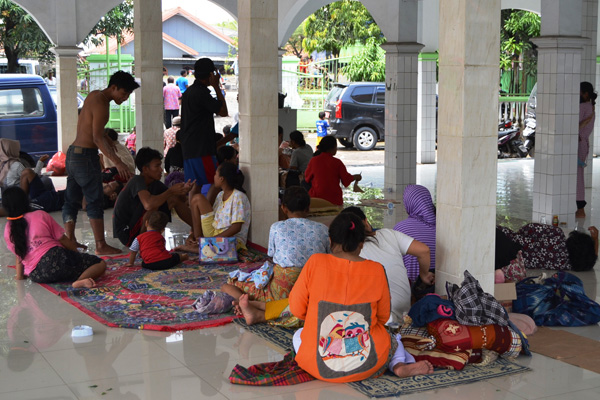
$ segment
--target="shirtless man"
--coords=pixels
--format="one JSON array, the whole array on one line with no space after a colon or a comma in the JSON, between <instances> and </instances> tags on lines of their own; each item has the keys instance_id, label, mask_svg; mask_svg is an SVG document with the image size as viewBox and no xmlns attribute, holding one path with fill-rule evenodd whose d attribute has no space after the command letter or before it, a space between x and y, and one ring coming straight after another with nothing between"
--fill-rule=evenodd
<instances>
[{"instance_id":1,"label":"shirtless man","mask_svg":"<svg viewBox=\"0 0 600 400\"><path fill-rule=\"evenodd\" d=\"M113 162L120 176L126 181L132 176L128 168L117 155L113 147L105 138L105 126L109 119L109 105L111 100L118 104L122 104L139 85L129 73L119 71L112 75L107 88L90 92L85 101L78 120L76 138L68 150L66 159L67 183L64 206L62 211L65 233L70 239L75 240L74 231L78 212L84 195L87 202L86 210L95 239L96 255L105 255L122 253L120 249L108 245L104 236L103 203L103 191L98 149Z\"/></svg>"}]
</instances>

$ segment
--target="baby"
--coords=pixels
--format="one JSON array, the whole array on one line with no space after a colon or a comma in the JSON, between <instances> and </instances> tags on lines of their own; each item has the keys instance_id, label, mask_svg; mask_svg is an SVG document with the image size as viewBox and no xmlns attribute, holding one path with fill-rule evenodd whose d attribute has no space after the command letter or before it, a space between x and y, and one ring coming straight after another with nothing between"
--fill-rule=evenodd
<instances>
[{"instance_id":1,"label":"baby","mask_svg":"<svg viewBox=\"0 0 600 400\"><path fill-rule=\"evenodd\" d=\"M142 259L142 267L147 269L156 270L163 270L171 268L188 259L188 254L181 255L167 251L165 245L165 240L162 234L168 222L168 218L166 214L160 211L149 211L145 223L146 231L138 235L131 244L129 258L129 262L124 266L133 266L138 250Z\"/></svg>"}]
</instances>

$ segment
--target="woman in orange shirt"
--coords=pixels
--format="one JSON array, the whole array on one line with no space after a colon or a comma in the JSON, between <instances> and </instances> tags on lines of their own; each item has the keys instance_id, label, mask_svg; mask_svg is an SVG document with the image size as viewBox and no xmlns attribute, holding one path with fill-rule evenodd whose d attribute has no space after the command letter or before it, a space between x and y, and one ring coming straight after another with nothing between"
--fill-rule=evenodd
<instances>
[{"instance_id":1,"label":"woman in orange shirt","mask_svg":"<svg viewBox=\"0 0 600 400\"><path fill-rule=\"evenodd\" d=\"M348 382L361 380L382 374L388 366L397 376L407 376L430 373L434 370L430 363L425 361L415 363L413 358L404 351L398 336L392 340L384 325L390 317L390 294L385 271L382 265L359 257L365 238L364 224L356 215L343 213L334 218L329 230L332 254L314 254L306 263L289 296L289 309L295 316L305 321L304 327L294 334L294 345L297 354L296 359L299 366L317 379L334 382Z\"/></svg>"}]
</instances>

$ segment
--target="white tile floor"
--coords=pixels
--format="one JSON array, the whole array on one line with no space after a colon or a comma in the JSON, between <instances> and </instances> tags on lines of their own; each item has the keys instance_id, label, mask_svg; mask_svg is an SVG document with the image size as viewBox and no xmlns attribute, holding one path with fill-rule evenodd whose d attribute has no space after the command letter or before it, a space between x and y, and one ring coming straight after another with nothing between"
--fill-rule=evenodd
<instances>
[{"instance_id":1,"label":"white tile floor","mask_svg":"<svg viewBox=\"0 0 600 400\"><path fill-rule=\"evenodd\" d=\"M221 399L359 399L365 397L342 384L332 384L316 381L289 387L250 387L229 385L227 378L233 366L238 363L247 366L256 363L281 360L282 351L233 324L220 327L175 334L107 328L37 285L27 281L14 282L14 270L6 268L15 261L2 242L0 250L0 399L154 399L158 400L202 398ZM405 399L600 399L600 375L534 353L533 357L520 357L517 362L531 367L533 372L435 391L415 394ZM505 211L511 218L527 220L531 214L532 160L499 162L499 212ZM92 343L74 344L70 336L72 327L81 324L91 325L95 332ZM577 274L585 281L587 295L599 301L599 273L595 271ZM418 167L418 181L434 190L435 166L427 165ZM595 190L587 221L599 225L600 191ZM77 233L79 239L89 243L94 243L87 220L81 213ZM600 327L596 326L568 329L573 332L600 341ZM21 301L27 303L27 308L9 324L10 312ZM108 237L112 234L110 213L105 215ZM183 223L174 223L174 231L184 231ZM596 176L600 178L600 162L595 162ZM25 351L14 351L15 347L29 349ZM4 218L0 224L0 233L4 227ZM60 213L54 213L55 218L60 221Z\"/></svg>"}]
</instances>

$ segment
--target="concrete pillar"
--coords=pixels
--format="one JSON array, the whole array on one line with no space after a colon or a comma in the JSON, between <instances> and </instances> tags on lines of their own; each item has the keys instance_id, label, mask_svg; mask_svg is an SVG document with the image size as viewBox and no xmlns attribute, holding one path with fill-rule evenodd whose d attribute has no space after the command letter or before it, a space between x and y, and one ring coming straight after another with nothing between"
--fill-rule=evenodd
<instances>
[{"instance_id":1,"label":"concrete pillar","mask_svg":"<svg viewBox=\"0 0 600 400\"><path fill-rule=\"evenodd\" d=\"M596 154L596 155L600 154L600 118L596 118L595 121L593 136L594 136L594 144L590 148L590 153ZM596 63L595 68L596 74L593 81L595 90L597 91L600 90L600 56L596 56Z\"/></svg>"},{"instance_id":2,"label":"concrete pillar","mask_svg":"<svg viewBox=\"0 0 600 400\"><path fill-rule=\"evenodd\" d=\"M385 137L386 147L385 152L384 189L386 198L401 199L404 189L407 185L416 183L417 118L417 92L418 54L423 45L412 42L408 43L388 42L381 46L386 52L386 80L385 113Z\"/></svg>"},{"instance_id":3,"label":"concrete pillar","mask_svg":"<svg viewBox=\"0 0 600 400\"><path fill-rule=\"evenodd\" d=\"M240 166L246 177L246 186L252 209L252 217L249 240L267 248L270 225L278 220L278 182L277 143L278 110L277 101L278 51L277 35L278 0L238 0L239 59L240 121Z\"/></svg>"},{"instance_id":4,"label":"concrete pillar","mask_svg":"<svg viewBox=\"0 0 600 400\"><path fill-rule=\"evenodd\" d=\"M416 159L417 163L426 164L435 163L436 117L436 71L437 53L420 53L418 63L418 84L417 113L417 154Z\"/></svg>"},{"instance_id":5,"label":"concrete pillar","mask_svg":"<svg viewBox=\"0 0 600 400\"><path fill-rule=\"evenodd\" d=\"M582 5L582 32L581 36L589 39L589 41L583 45L581 68L581 81L591 82L597 92L598 88L596 82L596 64L597 42L598 8L598 0L583 0ZM593 159L594 139L595 132L591 133L589 140L590 149L586 163L591 167L585 169L584 178L586 189L586 200L591 207L591 190L593 179L593 172L592 163Z\"/></svg>"},{"instance_id":6,"label":"concrete pillar","mask_svg":"<svg viewBox=\"0 0 600 400\"><path fill-rule=\"evenodd\" d=\"M57 87L58 137L58 150L66 152L68 148L75 139L77 131L78 112L77 97L77 56L82 48L66 46L53 47L52 51L56 54L57 70Z\"/></svg>"},{"instance_id":7,"label":"concrete pillar","mask_svg":"<svg viewBox=\"0 0 600 400\"><path fill-rule=\"evenodd\" d=\"M588 39L573 37L560 37L549 36L532 39L538 47L538 76L536 117L537 123L534 174L533 213L532 220L538 222L543 215L549 223L554 215L558 215L560 221L567 222L568 226L573 226L575 209L579 106L579 89L582 46Z\"/></svg>"},{"instance_id":8,"label":"concrete pillar","mask_svg":"<svg viewBox=\"0 0 600 400\"><path fill-rule=\"evenodd\" d=\"M283 71L282 73L283 66L282 61L283 57L287 52L287 50L283 48L278 48L278 91L282 93L283 87Z\"/></svg>"},{"instance_id":9,"label":"concrete pillar","mask_svg":"<svg viewBox=\"0 0 600 400\"><path fill-rule=\"evenodd\" d=\"M440 26L438 140L436 273L436 293L445 293L445 282L461 283L463 279L463 271L468 270L480 283L484 291L493 293L494 274L497 155L497 140L496 133L498 102L497 90L499 83L498 65L500 21L500 0L440 0Z\"/></svg>"},{"instance_id":10,"label":"concrete pillar","mask_svg":"<svg viewBox=\"0 0 600 400\"><path fill-rule=\"evenodd\" d=\"M164 148L163 143L163 119L162 73L163 59L162 44L162 17L161 0L134 0L135 66L135 75L140 81L141 87L134 92L136 115L136 145L137 149L147 146L162 152Z\"/></svg>"}]
</instances>

